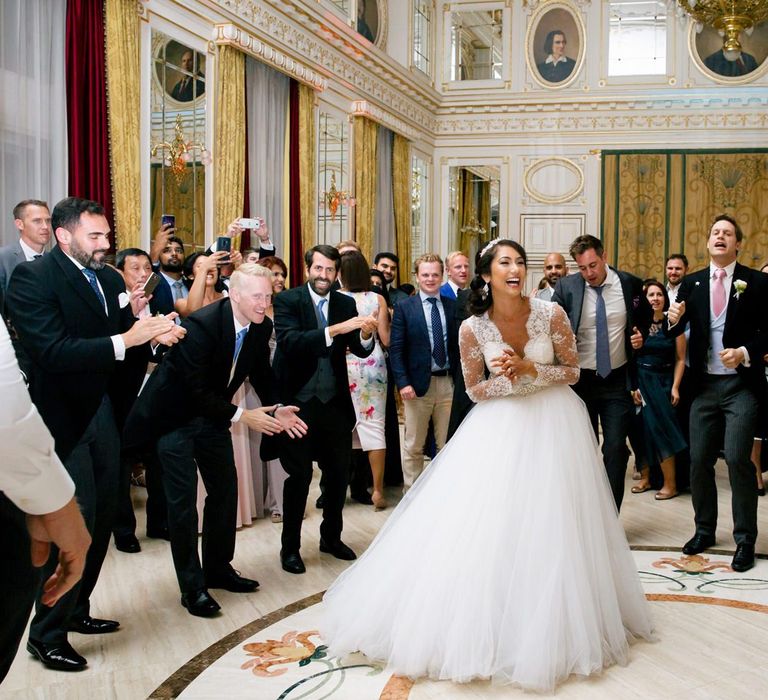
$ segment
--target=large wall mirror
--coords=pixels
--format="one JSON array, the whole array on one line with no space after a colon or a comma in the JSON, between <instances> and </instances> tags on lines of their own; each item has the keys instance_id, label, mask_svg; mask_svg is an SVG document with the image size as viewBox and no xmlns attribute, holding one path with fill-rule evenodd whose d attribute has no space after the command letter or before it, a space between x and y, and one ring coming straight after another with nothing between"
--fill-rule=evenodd
<instances>
[{"instance_id":1,"label":"large wall mirror","mask_svg":"<svg viewBox=\"0 0 768 700\"><path fill-rule=\"evenodd\" d=\"M497 237L499 232L501 184L500 167L495 165L464 165L449 167L449 197L450 201L449 222L450 232L449 249L454 250L461 250L468 253L470 260L474 260L475 253L479 250L490 240Z\"/></svg>"},{"instance_id":2,"label":"large wall mirror","mask_svg":"<svg viewBox=\"0 0 768 700\"><path fill-rule=\"evenodd\" d=\"M350 218L350 209L355 203L350 193L351 187L349 161L349 124L346 117L321 107L319 114L317 173L318 171L318 225L317 230L318 242L333 245L349 237Z\"/></svg>"},{"instance_id":3,"label":"large wall mirror","mask_svg":"<svg viewBox=\"0 0 768 700\"><path fill-rule=\"evenodd\" d=\"M190 251L205 248L205 167L211 160L205 148L207 123L206 106L206 55L157 30L151 29L152 61L150 98L151 121L150 126L150 144L151 150L149 188L152 233L160 229L162 215L174 215L176 234L184 240Z\"/></svg>"}]
</instances>

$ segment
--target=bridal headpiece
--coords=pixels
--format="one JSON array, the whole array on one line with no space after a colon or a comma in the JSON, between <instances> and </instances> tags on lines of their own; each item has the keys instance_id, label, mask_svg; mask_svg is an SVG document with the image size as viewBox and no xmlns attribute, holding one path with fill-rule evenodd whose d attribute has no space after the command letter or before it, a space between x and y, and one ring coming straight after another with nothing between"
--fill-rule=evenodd
<instances>
[{"instance_id":1,"label":"bridal headpiece","mask_svg":"<svg viewBox=\"0 0 768 700\"><path fill-rule=\"evenodd\" d=\"M495 245L502 239L498 237L488 242L482 250L481 249L480 257L482 257Z\"/></svg>"}]
</instances>

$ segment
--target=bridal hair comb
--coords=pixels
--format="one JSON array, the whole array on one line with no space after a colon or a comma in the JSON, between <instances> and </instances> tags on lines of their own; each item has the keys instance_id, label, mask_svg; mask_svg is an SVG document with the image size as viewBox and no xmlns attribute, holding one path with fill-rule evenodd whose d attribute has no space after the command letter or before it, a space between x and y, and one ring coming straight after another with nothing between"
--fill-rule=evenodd
<instances>
[{"instance_id":1,"label":"bridal hair comb","mask_svg":"<svg viewBox=\"0 0 768 700\"><path fill-rule=\"evenodd\" d=\"M503 239L500 238L495 238L487 243L485 247L482 250L480 254L480 258L481 258L496 244L501 240Z\"/></svg>"}]
</instances>

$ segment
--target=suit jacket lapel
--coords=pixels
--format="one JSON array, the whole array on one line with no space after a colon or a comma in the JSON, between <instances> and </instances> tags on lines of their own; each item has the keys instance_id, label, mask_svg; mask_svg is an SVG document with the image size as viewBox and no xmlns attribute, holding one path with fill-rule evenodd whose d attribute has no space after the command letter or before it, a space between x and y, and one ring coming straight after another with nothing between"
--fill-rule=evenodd
<instances>
[{"instance_id":1,"label":"suit jacket lapel","mask_svg":"<svg viewBox=\"0 0 768 700\"><path fill-rule=\"evenodd\" d=\"M621 275L614 268L610 268L619 278L625 303L627 315L627 328L631 329L633 306L633 297L630 279L626 279Z\"/></svg>"},{"instance_id":2,"label":"suit jacket lapel","mask_svg":"<svg viewBox=\"0 0 768 700\"><path fill-rule=\"evenodd\" d=\"M71 285L75 291L93 311L103 317L105 317L105 311L101 303L82 272L71 262L60 248L56 247L50 252L64 273L67 280Z\"/></svg>"},{"instance_id":3,"label":"suit jacket lapel","mask_svg":"<svg viewBox=\"0 0 768 700\"><path fill-rule=\"evenodd\" d=\"M582 310L585 291L586 286L586 282L579 272L578 277L574 286L572 297L571 315L574 333L578 332Z\"/></svg>"},{"instance_id":4,"label":"suit jacket lapel","mask_svg":"<svg viewBox=\"0 0 768 700\"><path fill-rule=\"evenodd\" d=\"M737 263L735 267L732 279L729 297L727 300L725 330L729 329L734 322L738 311L739 302L737 299L735 284L737 280L747 281L744 267Z\"/></svg>"}]
</instances>

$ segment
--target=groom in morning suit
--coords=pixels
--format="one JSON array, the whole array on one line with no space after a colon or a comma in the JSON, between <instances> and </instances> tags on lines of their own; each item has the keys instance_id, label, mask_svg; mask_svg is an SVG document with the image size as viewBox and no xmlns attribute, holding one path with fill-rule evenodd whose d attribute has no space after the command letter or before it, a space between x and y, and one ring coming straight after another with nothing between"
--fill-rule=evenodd
<instances>
[{"instance_id":1,"label":"groom in morning suit","mask_svg":"<svg viewBox=\"0 0 768 700\"><path fill-rule=\"evenodd\" d=\"M376 317L359 317L354 299L331 288L336 279L341 259L337 249L327 245L317 245L305 253L307 283L283 292L274 298L274 314L277 344L273 366L279 384L280 400L299 406L299 416L309 425L306 438L296 441L281 435L276 440L281 463L288 476L284 484L282 546L280 553L282 568L289 573L300 574L306 571L300 553L302 521L312 474L312 461L316 460L323 474L323 518L320 529L320 550L343 560L353 560L357 555L340 540L343 527L342 511L348 483L355 412L350 394L346 360L347 349L359 357L367 357L373 349L372 335L377 325Z\"/></svg>"},{"instance_id":2,"label":"groom in morning suit","mask_svg":"<svg viewBox=\"0 0 768 700\"><path fill-rule=\"evenodd\" d=\"M754 436L758 434L758 420L764 413L768 396L763 359L768 349L768 276L736 262L743 235L738 223L728 215L719 215L712 224L707 243L711 261L707 268L686 276L680 285L676 302L669 306L667 335L681 335L690 324L689 351L692 390L694 395L690 416L691 490L695 516L695 535L682 549L686 555L696 554L714 545L718 511L714 467L720 449L723 445L732 493L733 533L737 547L731 567L736 571L745 571L753 567L757 527L757 491L754 466L749 457Z\"/></svg>"},{"instance_id":3,"label":"groom in morning suit","mask_svg":"<svg viewBox=\"0 0 768 700\"><path fill-rule=\"evenodd\" d=\"M183 324L188 336L169 353L151 376L128 417L125 432L128 445L136 448L148 442L155 443L166 497L171 551L182 596L180 601L190 614L202 617L214 616L220 608L207 589L221 588L234 592L249 592L258 588L258 582L241 576L230 566L235 552L237 504L237 478L230 427L233 422L242 422L252 429L269 435L283 431L300 438L306 427L296 416L296 407L272 405L277 391L269 359L269 340L273 326L266 314L272 299L272 272L254 264L243 264L232 274L229 297L208 305L187 317ZM247 376L262 401L262 408L243 410L231 401ZM198 555L197 473L198 469L207 490L203 519L202 567Z\"/></svg>"},{"instance_id":4,"label":"groom in morning suit","mask_svg":"<svg viewBox=\"0 0 768 700\"><path fill-rule=\"evenodd\" d=\"M642 290L642 281L633 275L608 266L602 244L595 236L581 235L570 245L570 252L581 274L561 277L557 282L552 301L561 305L568 315L577 343L581 378L573 388L586 404L594 432L598 437L598 420L602 428L603 438L602 452L606 470L617 508L621 507L624 491L624 482L629 453L626 443L634 408L630 390L636 387L633 350L640 348L652 320L652 310Z\"/></svg>"},{"instance_id":5,"label":"groom in morning suit","mask_svg":"<svg viewBox=\"0 0 768 700\"><path fill-rule=\"evenodd\" d=\"M50 224L59 244L40 258L16 266L7 292L7 310L24 354L32 398L55 441L55 449L75 484L75 495L93 540L82 581L50 608L44 604L39 590L35 616L31 622L27 650L49 668L70 671L82 670L88 662L68 644L67 633L97 634L116 631L120 623L91 617L89 597L96 584L109 541L117 491L120 445L110 400L122 379L126 361L136 354L150 360L149 340L171 344L184 334L170 318L152 317L136 320L125 298L125 282L118 272L106 265L110 229L101 204L80 198L65 198L55 206ZM42 572L46 580L56 569L58 552L54 549Z\"/></svg>"}]
</instances>

